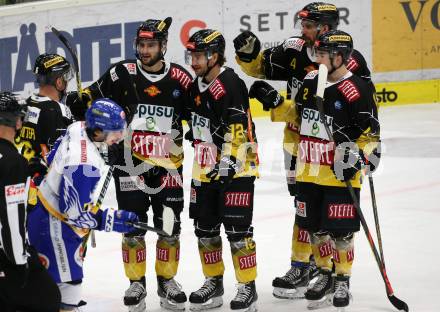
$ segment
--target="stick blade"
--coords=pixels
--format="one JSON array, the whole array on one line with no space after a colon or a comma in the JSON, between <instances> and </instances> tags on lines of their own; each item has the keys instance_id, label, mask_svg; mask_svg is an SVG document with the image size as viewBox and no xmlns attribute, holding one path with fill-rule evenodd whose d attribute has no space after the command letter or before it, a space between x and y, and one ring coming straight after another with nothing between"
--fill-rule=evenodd
<instances>
[{"instance_id":1,"label":"stick blade","mask_svg":"<svg viewBox=\"0 0 440 312\"><path fill-rule=\"evenodd\" d=\"M173 211L171 208L164 205L163 208L163 214L162 216L163 226L162 228L165 233L170 236L172 235L174 226L175 216Z\"/></svg>"},{"instance_id":2,"label":"stick blade","mask_svg":"<svg viewBox=\"0 0 440 312\"><path fill-rule=\"evenodd\" d=\"M407 312L409 311L409 308L407 304L403 301L397 298L396 296L392 295L388 295L388 298L391 303L396 309Z\"/></svg>"},{"instance_id":3,"label":"stick blade","mask_svg":"<svg viewBox=\"0 0 440 312\"><path fill-rule=\"evenodd\" d=\"M325 90L327 79L328 73L328 69L325 64L321 64L319 65L318 76L318 82L316 96L322 98Z\"/></svg>"}]
</instances>

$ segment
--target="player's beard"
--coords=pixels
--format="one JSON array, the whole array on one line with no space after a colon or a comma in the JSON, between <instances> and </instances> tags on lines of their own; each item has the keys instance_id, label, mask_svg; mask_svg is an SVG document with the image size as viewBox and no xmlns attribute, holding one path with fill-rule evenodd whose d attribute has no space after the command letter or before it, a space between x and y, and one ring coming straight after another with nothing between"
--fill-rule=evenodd
<instances>
[{"instance_id":1,"label":"player's beard","mask_svg":"<svg viewBox=\"0 0 440 312\"><path fill-rule=\"evenodd\" d=\"M149 67L153 66L162 59L162 54L163 53L159 52L154 55L151 55L149 59L150 60L145 60L145 58L141 56L141 59L142 65Z\"/></svg>"}]
</instances>

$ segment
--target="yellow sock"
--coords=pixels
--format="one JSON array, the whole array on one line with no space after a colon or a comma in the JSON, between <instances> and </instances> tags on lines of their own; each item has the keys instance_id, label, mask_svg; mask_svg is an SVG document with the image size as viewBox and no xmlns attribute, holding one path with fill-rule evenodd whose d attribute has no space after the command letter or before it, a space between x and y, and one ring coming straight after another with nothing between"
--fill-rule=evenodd
<instances>
[{"instance_id":1,"label":"yellow sock","mask_svg":"<svg viewBox=\"0 0 440 312\"><path fill-rule=\"evenodd\" d=\"M233 262L236 278L239 283L246 283L255 280L257 275L256 250L256 245L252 237L248 237L235 242L230 243Z\"/></svg>"},{"instance_id":2,"label":"yellow sock","mask_svg":"<svg viewBox=\"0 0 440 312\"><path fill-rule=\"evenodd\" d=\"M334 247L333 246L333 242L329 234L319 234L315 233L311 235L312 249L315 259L317 267L323 269L331 271L333 265L332 260L332 256Z\"/></svg>"},{"instance_id":3,"label":"yellow sock","mask_svg":"<svg viewBox=\"0 0 440 312\"><path fill-rule=\"evenodd\" d=\"M309 263L310 256L312 255L312 250L310 242L310 237L308 231L300 228L295 223L292 236L291 257L291 262L298 262Z\"/></svg>"},{"instance_id":4,"label":"yellow sock","mask_svg":"<svg viewBox=\"0 0 440 312\"><path fill-rule=\"evenodd\" d=\"M212 238L198 238L198 246L200 258L202 265L204 276L209 277L219 276L224 274L224 265L222 257L222 241L220 235Z\"/></svg>"},{"instance_id":5,"label":"yellow sock","mask_svg":"<svg viewBox=\"0 0 440 312\"><path fill-rule=\"evenodd\" d=\"M334 259L335 267L335 273L350 276L354 258L354 238L352 234L351 236L340 238L336 238L335 243Z\"/></svg>"},{"instance_id":6,"label":"yellow sock","mask_svg":"<svg viewBox=\"0 0 440 312\"><path fill-rule=\"evenodd\" d=\"M124 235L122 242L122 251L124 266L125 273L127 277L131 280L139 280L145 276L146 270L146 247L144 236L126 237Z\"/></svg>"},{"instance_id":7,"label":"yellow sock","mask_svg":"<svg viewBox=\"0 0 440 312\"><path fill-rule=\"evenodd\" d=\"M180 244L179 237L177 236L167 237L163 236L159 236L156 245L156 259L155 268L157 276L161 276L167 279L173 278L177 273L178 266L179 262Z\"/></svg>"}]
</instances>

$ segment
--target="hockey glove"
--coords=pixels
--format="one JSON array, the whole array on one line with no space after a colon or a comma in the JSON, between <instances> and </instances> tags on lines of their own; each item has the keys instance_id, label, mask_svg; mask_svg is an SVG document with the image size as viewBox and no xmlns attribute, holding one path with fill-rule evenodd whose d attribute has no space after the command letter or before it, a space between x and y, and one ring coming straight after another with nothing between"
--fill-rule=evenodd
<instances>
[{"instance_id":1,"label":"hockey glove","mask_svg":"<svg viewBox=\"0 0 440 312\"><path fill-rule=\"evenodd\" d=\"M337 146L335 151L334 158L334 162L332 166L332 169L337 179L344 182L351 180L361 168L365 161L363 155L362 150L355 150L345 143L344 143Z\"/></svg>"},{"instance_id":2,"label":"hockey glove","mask_svg":"<svg viewBox=\"0 0 440 312\"><path fill-rule=\"evenodd\" d=\"M66 104L70 109L72 113L72 114L77 121L81 121L85 120L85 115L86 111L91 104L92 101L91 94L87 92L83 92L79 95L78 96L78 92L74 91L68 93L66 99Z\"/></svg>"},{"instance_id":3,"label":"hockey glove","mask_svg":"<svg viewBox=\"0 0 440 312\"><path fill-rule=\"evenodd\" d=\"M235 174L238 172L239 166L235 157L233 156L222 156L220 160L210 172L205 175L211 180L212 186L221 188L227 186L232 180ZM217 177L219 177L218 179L217 181Z\"/></svg>"},{"instance_id":4,"label":"hockey glove","mask_svg":"<svg viewBox=\"0 0 440 312\"><path fill-rule=\"evenodd\" d=\"M48 168L47 164L45 162L42 158L38 157L33 157L28 161L30 175L33 179L38 181L39 179L37 178L42 178L46 175Z\"/></svg>"},{"instance_id":5,"label":"hockey glove","mask_svg":"<svg viewBox=\"0 0 440 312\"><path fill-rule=\"evenodd\" d=\"M139 222L138 216L133 212L122 210L117 210L113 208L109 208L102 212L102 220L100 230L103 230L107 232L113 231L121 233L128 233L134 231L133 223Z\"/></svg>"},{"instance_id":6,"label":"hockey glove","mask_svg":"<svg viewBox=\"0 0 440 312\"><path fill-rule=\"evenodd\" d=\"M381 155L381 143L379 140L378 147L373 150L368 156L364 153L366 174L368 174L367 175L374 172L377 168L379 166Z\"/></svg>"},{"instance_id":7,"label":"hockey glove","mask_svg":"<svg viewBox=\"0 0 440 312\"><path fill-rule=\"evenodd\" d=\"M284 102L284 97L279 94L273 87L266 82L261 80L259 80L254 82L251 86L249 90L249 98L256 98L260 102L261 102L263 106L263 110L268 111L276 107Z\"/></svg>"},{"instance_id":8,"label":"hockey glove","mask_svg":"<svg viewBox=\"0 0 440 312\"><path fill-rule=\"evenodd\" d=\"M233 41L235 49L236 54L240 60L244 62L249 63L257 57L259 53L261 48L261 44L259 40L252 32L248 31L244 31L236 37Z\"/></svg>"}]
</instances>

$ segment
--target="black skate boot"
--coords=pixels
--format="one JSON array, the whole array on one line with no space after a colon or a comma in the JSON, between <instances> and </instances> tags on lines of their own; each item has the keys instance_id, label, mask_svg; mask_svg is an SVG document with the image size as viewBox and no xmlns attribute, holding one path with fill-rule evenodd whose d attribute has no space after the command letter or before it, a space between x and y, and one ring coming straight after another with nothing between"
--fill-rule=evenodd
<instances>
[{"instance_id":1,"label":"black skate boot","mask_svg":"<svg viewBox=\"0 0 440 312\"><path fill-rule=\"evenodd\" d=\"M306 290L309 283L309 266L307 263L295 262L290 269L284 276L275 278L272 283L273 288L273 296L277 298L284 299L297 299L304 298L304 293Z\"/></svg>"},{"instance_id":2,"label":"black skate boot","mask_svg":"<svg viewBox=\"0 0 440 312\"><path fill-rule=\"evenodd\" d=\"M313 255L310 256L309 269L309 281L313 281L312 280L319 275L319 270L317 266Z\"/></svg>"},{"instance_id":3,"label":"black skate boot","mask_svg":"<svg viewBox=\"0 0 440 312\"><path fill-rule=\"evenodd\" d=\"M337 310L340 311L344 311L344 308L348 306L352 298L351 294L349 290L349 281L350 277L348 276L340 275L335 276L334 285L333 306L339 309Z\"/></svg>"},{"instance_id":4,"label":"black skate boot","mask_svg":"<svg viewBox=\"0 0 440 312\"><path fill-rule=\"evenodd\" d=\"M320 269L317 281L305 292L305 297L309 302L307 308L310 310L317 309L323 307L332 305L331 298L332 300L333 284L333 279L332 272L330 271Z\"/></svg>"},{"instance_id":5,"label":"black skate boot","mask_svg":"<svg viewBox=\"0 0 440 312\"><path fill-rule=\"evenodd\" d=\"M145 288L145 277L139 281L131 281L130 287L125 291L124 300L124 305L128 306L128 312L146 312L146 306L145 299L147 294Z\"/></svg>"},{"instance_id":6,"label":"black skate boot","mask_svg":"<svg viewBox=\"0 0 440 312\"><path fill-rule=\"evenodd\" d=\"M255 281L253 281L243 284L238 284L238 288L237 293L234 299L230 302L230 306L231 310L237 310L249 312L253 312L257 311L256 302L258 298L255 285Z\"/></svg>"},{"instance_id":7,"label":"black skate boot","mask_svg":"<svg viewBox=\"0 0 440 312\"><path fill-rule=\"evenodd\" d=\"M160 298L160 305L165 309L177 311L181 311L185 310L185 303L187 300L185 293L181 290L181 286L173 279L175 278L167 279L163 278L165 277L157 276L158 288L157 292Z\"/></svg>"},{"instance_id":8,"label":"black skate boot","mask_svg":"<svg viewBox=\"0 0 440 312\"><path fill-rule=\"evenodd\" d=\"M190 311L200 311L214 308L222 306L223 303L222 296L224 294L223 281L223 276L216 276L214 277L206 277L205 281L201 288L194 292L192 292L189 298L190 306Z\"/></svg>"}]
</instances>

